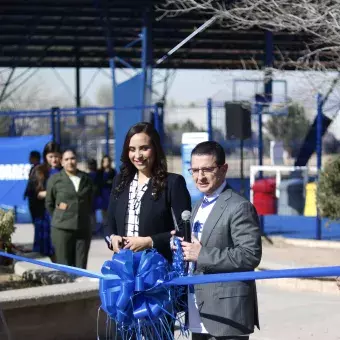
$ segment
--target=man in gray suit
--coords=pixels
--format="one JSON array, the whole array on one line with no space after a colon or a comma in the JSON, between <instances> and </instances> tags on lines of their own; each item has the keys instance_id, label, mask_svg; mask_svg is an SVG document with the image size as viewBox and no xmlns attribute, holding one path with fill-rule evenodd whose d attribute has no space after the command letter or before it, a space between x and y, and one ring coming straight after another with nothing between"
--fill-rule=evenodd
<instances>
[{"instance_id":1,"label":"man in gray suit","mask_svg":"<svg viewBox=\"0 0 340 340\"><path fill-rule=\"evenodd\" d=\"M202 274L229 273L247 271L253 271L260 263L262 251L260 231L258 217L255 209L250 202L232 190L225 179L229 164L225 164L225 153L221 145L215 142L210 141L198 144L192 152L190 172L197 187L204 195L203 199L197 203L193 210L192 217L193 232L192 243L182 241L184 259L190 262L191 271L194 275ZM193 333L192 340L231 339L249 339L249 334L253 333L255 324L259 329L256 288L254 280L196 285L189 290L188 302L189 310L189 327Z\"/></svg>"}]
</instances>

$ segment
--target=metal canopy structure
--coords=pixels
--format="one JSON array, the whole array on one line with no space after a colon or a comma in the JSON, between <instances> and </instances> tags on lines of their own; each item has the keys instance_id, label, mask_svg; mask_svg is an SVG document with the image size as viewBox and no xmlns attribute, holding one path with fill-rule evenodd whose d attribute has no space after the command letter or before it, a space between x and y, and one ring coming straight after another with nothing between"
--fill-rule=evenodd
<instances>
[{"instance_id":1,"label":"metal canopy structure","mask_svg":"<svg viewBox=\"0 0 340 340\"><path fill-rule=\"evenodd\" d=\"M141 67L147 61L148 66L155 66L156 62L210 18L193 12L178 17L157 19L160 14L154 11L155 6L163 0L0 0L0 67L73 67L77 68L92 67L108 67L110 57L115 56L115 67ZM216 22L192 39L157 67L162 68L191 69L260 69L265 66L266 44L265 33L259 29L245 32L232 31L223 27ZM271 46L273 54L273 66L283 55L296 60L305 48L306 37L275 32ZM143 31L146 27L149 41L145 50L142 40L147 38Z\"/></svg>"}]
</instances>

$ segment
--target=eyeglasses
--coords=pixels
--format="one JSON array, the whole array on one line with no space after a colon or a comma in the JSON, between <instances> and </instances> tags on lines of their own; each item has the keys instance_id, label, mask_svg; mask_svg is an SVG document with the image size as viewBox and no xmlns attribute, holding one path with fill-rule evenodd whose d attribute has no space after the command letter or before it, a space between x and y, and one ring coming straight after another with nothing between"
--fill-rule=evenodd
<instances>
[{"instance_id":1,"label":"eyeglasses","mask_svg":"<svg viewBox=\"0 0 340 340\"><path fill-rule=\"evenodd\" d=\"M189 173L192 175L198 175L200 170L201 172L202 170L203 175L207 173L213 173L216 168L220 168L220 166L216 166L212 167L198 168L192 168L188 169Z\"/></svg>"}]
</instances>

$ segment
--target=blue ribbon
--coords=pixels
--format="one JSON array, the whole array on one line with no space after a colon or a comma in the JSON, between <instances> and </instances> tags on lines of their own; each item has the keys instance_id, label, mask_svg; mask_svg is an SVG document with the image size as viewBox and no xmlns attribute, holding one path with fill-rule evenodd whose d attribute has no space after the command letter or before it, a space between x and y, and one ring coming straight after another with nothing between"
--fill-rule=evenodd
<instances>
[{"instance_id":1,"label":"blue ribbon","mask_svg":"<svg viewBox=\"0 0 340 340\"><path fill-rule=\"evenodd\" d=\"M49 268L61 271L71 274L81 276L92 278L101 279L106 279L108 278L99 273L94 272L76 267L69 266L60 264L41 261L33 259L4 252L0 251L0 256L11 258L18 261L23 261L29 263L35 264L40 266Z\"/></svg>"},{"instance_id":2,"label":"blue ribbon","mask_svg":"<svg viewBox=\"0 0 340 340\"><path fill-rule=\"evenodd\" d=\"M166 324L165 315L173 315L172 302L172 289L163 283L170 281L174 277L175 273L170 271L168 262L159 254L153 250L134 253L130 250L122 250L117 254L113 255L112 260L105 262L102 268L102 275L107 276L114 277L114 279L105 279L100 281L100 287L99 291L102 304L102 308L112 319L116 321L118 328L122 333L123 339L128 335L134 334L141 336L141 329L151 332L156 328L157 332L169 332L168 327L162 330Z\"/></svg>"},{"instance_id":3,"label":"blue ribbon","mask_svg":"<svg viewBox=\"0 0 340 340\"><path fill-rule=\"evenodd\" d=\"M170 286L213 283L220 282L226 282L248 280L267 279L290 278L322 277L331 277L340 276L340 266L326 266L322 267L311 267L291 269L271 270L256 272L251 271L247 272L197 275L193 276L176 277L169 275L172 279L162 284ZM42 266L81 276L92 278L96 278L104 280L110 280L119 278L119 275L106 275L70 266L36 260L7 253L0 251L0 255L20 261L31 263ZM134 253L138 255L142 253Z\"/></svg>"}]
</instances>

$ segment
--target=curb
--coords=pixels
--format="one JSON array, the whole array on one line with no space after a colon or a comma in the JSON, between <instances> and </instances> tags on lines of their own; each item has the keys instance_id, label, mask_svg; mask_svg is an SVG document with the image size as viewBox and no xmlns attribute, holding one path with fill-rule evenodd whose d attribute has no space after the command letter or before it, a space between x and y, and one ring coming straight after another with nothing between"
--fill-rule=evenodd
<instances>
[{"instance_id":1,"label":"curb","mask_svg":"<svg viewBox=\"0 0 340 340\"><path fill-rule=\"evenodd\" d=\"M320 248L331 249L340 249L340 241L329 241L321 240L303 239L299 239L287 238L280 236L273 236L275 237L265 236L267 237L262 237L262 241L267 244L269 243L273 245L278 244L282 244L282 243L298 247Z\"/></svg>"},{"instance_id":2,"label":"curb","mask_svg":"<svg viewBox=\"0 0 340 340\"><path fill-rule=\"evenodd\" d=\"M38 271L43 272L41 271L48 272L53 271L53 269L51 268L44 267L34 264L23 261L15 261L14 264L14 274L22 277L26 271ZM51 262L50 258L46 257L40 257L36 259L38 259L45 262L51 263ZM34 256L30 256L30 258L35 258Z\"/></svg>"},{"instance_id":3,"label":"curb","mask_svg":"<svg viewBox=\"0 0 340 340\"><path fill-rule=\"evenodd\" d=\"M284 279L280 278L280 279L257 280L255 284L262 286L269 286L278 288L286 290L298 291L311 292L317 292L319 293L340 296L340 290L338 286L335 278L331 281L322 280L318 279L312 279L308 278L308 279L289 278Z\"/></svg>"},{"instance_id":4,"label":"curb","mask_svg":"<svg viewBox=\"0 0 340 340\"><path fill-rule=\"evenodd\" d=\"M282 289L288 290L301 291L316 292L326 294L330 294L340 296L340 279L333 277L317 277L315 278L282 278L274 279L256 280L256 285L270 286ZM281 266L278 264L271 264L267 263L261 265L254 270L258 271L275 270L282 269L293 269L293 267Z\"/></svg>"}]
</instances>

